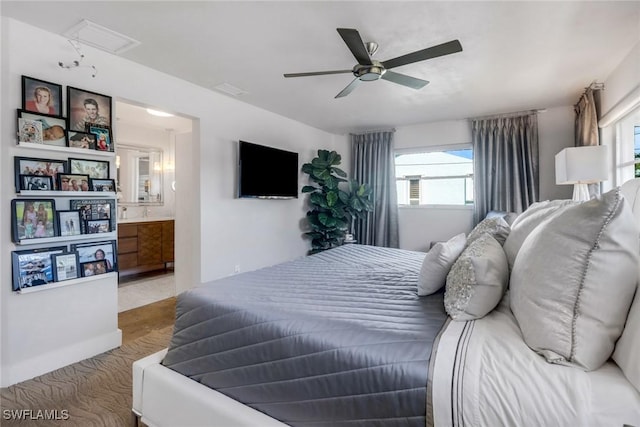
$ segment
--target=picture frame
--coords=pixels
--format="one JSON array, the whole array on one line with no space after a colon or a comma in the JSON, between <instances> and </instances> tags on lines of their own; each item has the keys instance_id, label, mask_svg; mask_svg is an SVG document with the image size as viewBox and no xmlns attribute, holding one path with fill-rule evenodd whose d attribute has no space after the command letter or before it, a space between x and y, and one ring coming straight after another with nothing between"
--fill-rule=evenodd
<instances>
[{"instance_id":1,"label":"picture frame","mask_svg":"<svg viewBox=\"0 0 640 427\"><path fill-rule=\"evenodd\" d=\"M26 111L54 116L62 116L62 85L46 81L23 75L21 79L22 85L22 108Z\"/></svg>"},{"instance_id":2,"label":"picture frame","mask_svg":"<svg viewBox=\"0 0 640 427\"><path fill-rule=\"evenodd\" d=\"M20 119L27 120L34 122L36 121L42 123L42 141L41 143L45 145L59 146L66 147L67 123L66 119L62 117L50 116L42 114L34 113L19 109L17 110L18 124L19 125Z\"/></svg>"},{"instance_id":3,"label":"picture frame","mask_svg":"<svg viewBox=\"0 0 640 427\"><path fill-rule=\"evenodd\" d=\"M71 236L78 235L82 234L82 230L80 216L80 212L77 210L62 210L60 211L56 211L56 218L58 226L59 234L61 236Z\"/></svg>"},{"instance_id":4,"label":"picture frame","mask_svg":"<svg viewBox=\"0 0 640 427\"><path fill-rule=\"evenodd\" d=\"M84 243L71 244L71 251L74 251L78 253L79 261L80 263L99 260L102 259L106 260L107 267L107 271L117 271L117 259L116 240L107 241Z\"/></svg>"},{"instance_id":5,"label":"picture frame","mask_svg":"<svg viewBox=\"0 0 640 427\"><path fill-rule=\"evenodd\" d=\"M90 220L109 219L111 224L110 226L111 230L116 230L116 223L117 217L116 213L115 200L111 199L86 199L82 200L76 199L72 199L70 202L70 210L79 210L82 229L82 234L87 234L85 221Z\"/></svg>"},{"instance_id":6,"label":"picture frame","mask_svg":"<svg viewBox=\"0 0 640 427\"><path fill-rule=\"evenodd\" d=\"M85 132L87 123L101 125L112 126L112 98L109 96L69 86L67 88L67 117L69 121L69 130Z\"/></svg>"},{"instance_id":7,"label":"picture frame","mask_svg":"<svg viewBox=\"0 0 640 427\"><path fill-rule=\"evenodd\" d=\"M92 133L76 131L68 131L67 138L67 147L74 148L78 148L91 150L95 150L96 139L96 135Z\"/></svg>"},{"instance_id":8,"label":"picture frame","mask_svg":"<svg viewBox=\"0 0 640 427\"><path fill-rule=\"evenodd\" d=\"M69 253L51 254L53 276L54 282L58 282L78 278L79 276L80 268L78 260L78 256L76 252L71 252Z\"/></svg>"},{"instance_id":9,"label":"picture frame","mask_svg":"<svg viewBox=\"0 0 640 427\"><path fill-rule=\"evenodd\" d=\"M60 173L56 175L58 180L57 186L60 191L73 191L84 192L91 191L89 183L91 178L87 175L83 174L63 173Z\"/></svg>"},{"instance_id":10,"label":"picture frame","mask_svg":"<svg viewBox=\"0 0 640 427\"><path fill-rule=\"evenodd\" d=\"M111 224L109 219L100 219L96 220L86 220L85 225L86 234L98 234L111 232Z\"/></svg>"},{"instance_id":11,"label":"picture frame","mask_svg":"<svg viewBox=\"0 0 640 427\"><path fill-rule=\"evenodd\" d=\"M54 189L53 180L52 176L44 175L30 175L20 174L20 191L51 191Z\"/></svg>"},{"instance_id":12,"label":"picture frame","mask_svg":"<svg viewBox=\"0 0 640 427\"><path fill-rule=\"evenodd\" d=\"M90 178L89 186L91 191L106 192L116 192L115 179L100 179Z\"/></svg>"},{"instance_id":13,"label":"picture frame","mask_svg":"<svg viewBox=\"0 0 640 427\"><path fill-rule=\"evenodd\" d=\"M87 159L69 158L69 167L68 172L74 174L89 175L90 178L105 179L110 178L110 165L109 161L91 160Z\"/></svg>"},{"instance_id":14,"label":"picture frame","mask_svg":"<svg viewBox=\"0 0 640 427\"><path fill-rule=\"evenodd\" d=\"M42 158L20 157L16 156L14 160L15 184L17 193L20 191L20 175L39 175L52 177L53 181L54 190L57 190L57 180L56 178L58 173L64 173L68 171L68 164L67 160L46 159Z\"/></svg>"},{"instance_id":15,"label":"picture frame","mask_svg":"<svg viewBox=\"0 0 640 427\"><path fill-rule=\"evenodd\" d=\"M18 143L32 143L43 144L43 140L42 127L43 125L41 121L29 119L18 117Z\"/></svg>"},{"instance_id":16,"label":"picture frame","mask_svg":"<svg viewBox=\"0 0 640 427\"><path fill-rule=\"evenodd\" d=\"M108 273L106 260L98 260L96 261L91 261L80 263L80 270L82 274L82 277L88 277L96 275L104 274Z\"/></svg>"},{"instance_id":17,"label":"picture frame","mask_svg":"<svg viewBox=\"0 0 640 427\"><path fill-rule=\"evenodd\" d=\"M57 226L55 218L55 199L12 199L11 204L12 238L14 243L18 243L23 240L53 237L57 236Z\"/></svg>"},{"instance_id":18,"label":"picture frame","mask_svg":"<svg viewBox=\"0 0 640 427\"><path fill-rule=\"evenodd\" d=\"M111 130L110 126L105 126L93 124L87 124L86 131L96 135L96 142L95 149L99 151L114 152L115 148L113 142Z\"/></svg>"},{"instance_id":19,"label":"picture frame","mask_svg":"<svg viewBox=\"0 0 640 427\"><path fill-rule=\"evenodd\" d=\"M67 246L61 246L55 247L16 251L12 251L12 273L13 277L12 286L12 291L18 291L21 289L50 283L54 282L51 255L67 252Z\"/></svg>"}]
</instances>

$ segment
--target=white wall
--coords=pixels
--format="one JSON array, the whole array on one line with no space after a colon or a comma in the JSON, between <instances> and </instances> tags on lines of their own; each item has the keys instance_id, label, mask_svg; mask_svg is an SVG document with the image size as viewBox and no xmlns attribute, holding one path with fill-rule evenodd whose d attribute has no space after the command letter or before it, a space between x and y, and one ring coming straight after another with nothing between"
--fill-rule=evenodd
<instances>
[{"instance_id":1,"label":"white wall","mask_svg":"<svg viewBox=\"0 0 640 427\"><path fill-rule=\"evenodd\" d=\"M2 124L1 143L2 205L6 207L15 195L12 190L15 122L15 110L20 104L20 76L24 75L134 101L196 119L191 143L176 155L177 186L176 199L176 263L182 266L175 271L178 291L231 274L237 264L243 272L305 255L310 245L302 238L303 198L292 200L241 200L235 198L236 146L239 139L296 151L300 154L300 163L311 160L317 148L345 150L344 139L233 99L118 57L88 47L84 48L85 62L97 66L97 77L93 79L88 69L79 68L68 70L58 68L57 63L75 59L75 53L66 39L10 19L2 18ZM31 374L40 369L40 373L73 361L56 356L56 351L78 355L74 345L89 349L91 330L117 331L117 284L114 278L103 286L76 286L28 295L14 295L10 290L10 252L16 248L10 241L10 222L4 215L0 229L3 286L0 291L2 308L1 355L2 386L24 379L25 372L18 370L35 357L53 356L49 365L41 368L32 364ZM47 333L50 338L39 342L35 339ZM35 45L39 55L32 55Z\"/></svg>"},{"instance_id":2,"label":"white wall","mask_svg":"<svg viewBox=\"0 0 640 427\"><path fill-rule=\"evenodd\" d=\"M399 220L400 248L412 250L427 250L432 242L446 240L456 234L463 232L468 233L473 225L473 209L467 206L451 207L417 207L399 207ZM545 113L538 113L540 174L540 200L560 198L571 198L572 186L555 186L555 155L565 147L573 146L573 109L569 106L548 109ZM404 150L437 146L463 144L471 145L471 126L468 120L456 120L430 123L396 128L395 140L395 150Z\"/></svg>"}]
</instances>

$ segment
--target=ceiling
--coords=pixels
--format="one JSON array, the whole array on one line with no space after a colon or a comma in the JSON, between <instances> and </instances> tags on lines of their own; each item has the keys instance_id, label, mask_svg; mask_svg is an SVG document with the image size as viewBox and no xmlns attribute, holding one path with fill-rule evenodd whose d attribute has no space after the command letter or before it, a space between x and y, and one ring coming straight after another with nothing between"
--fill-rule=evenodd
<instances>
[{"instance_id":1,"label":"ceiling","mask_svg":"<svg viewBox=\"0 0 640 427\"><path fill-rule=\"evenodd\" d=\"M485 2L385 1L381 2L233 1L170 2L166 1L80 1L65 2L1 1L1 14L59 34L86 19L138 40L140 45L120 55L131 60L210 89L225 82L246 91L239 100L333 133L343 133L533 109L572 105L590 82L603 82L640 39L640 1L579 1ZM376 41L380 47L374 59L385 60L455 39L461 41L463 52L395 68L394 71L430 81L429 85L418 91L383 80L363 83L347 97L334 99L335 95L351 82L353 75L342 74L284 79L283 73L351 69L356 61L337 32L339 28L357 28L365 42Z\"/></svg>"}]
</instances>

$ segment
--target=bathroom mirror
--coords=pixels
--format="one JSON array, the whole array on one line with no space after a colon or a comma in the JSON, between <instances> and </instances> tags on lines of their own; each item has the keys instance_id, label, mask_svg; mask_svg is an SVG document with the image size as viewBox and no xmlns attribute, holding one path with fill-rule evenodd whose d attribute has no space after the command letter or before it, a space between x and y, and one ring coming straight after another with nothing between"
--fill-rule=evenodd
<instances>
[{"instance_id":1,"label":"bathroom mirror","mask_svg":"<svg viewBox=\"0 0 640 427\"><path fill-rule=\"evenodd\" d=\"M163 205L163 154L160 148L118 144L116 148L116 179L118 203L123 206L140 206Z\"/></svg>"}]
</instances>

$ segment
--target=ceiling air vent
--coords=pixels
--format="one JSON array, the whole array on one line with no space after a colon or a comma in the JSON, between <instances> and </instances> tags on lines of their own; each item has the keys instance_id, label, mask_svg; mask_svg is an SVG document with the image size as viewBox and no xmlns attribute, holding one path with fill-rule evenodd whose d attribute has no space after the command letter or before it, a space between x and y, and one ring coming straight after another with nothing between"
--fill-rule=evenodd
<instances>
[{"instance_id":1,"label":"ceiling air vent","mask_svg":"<svg viewBox=\"0 0 640 427\"><path fill-rule=\"evenodd\" d=\"M216 90L224 93L230 95L237 97L248 93L248 92L244 90L234 86L228 83L223 83L212 87Z\"/></svg>"},{"instance_id":2,"label":"ceiling air vent","mask_svg":"<svg viewBox=\"0 0 640 427\"><path fill-rule=\"evenodd\" d=\"M82 20L81 22L65 32L61 34L71 40L75 40L87 45L115 54L120 54L141 44L136 40L87 20Z\"/></svg>"}]
</instances>

